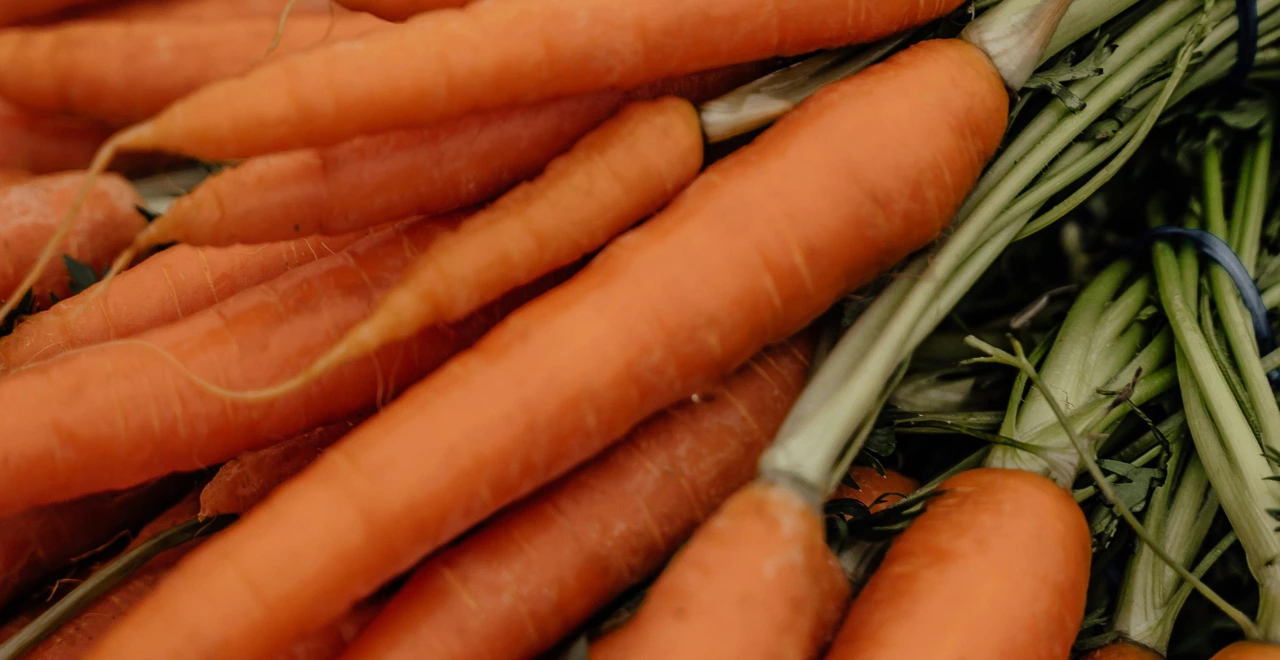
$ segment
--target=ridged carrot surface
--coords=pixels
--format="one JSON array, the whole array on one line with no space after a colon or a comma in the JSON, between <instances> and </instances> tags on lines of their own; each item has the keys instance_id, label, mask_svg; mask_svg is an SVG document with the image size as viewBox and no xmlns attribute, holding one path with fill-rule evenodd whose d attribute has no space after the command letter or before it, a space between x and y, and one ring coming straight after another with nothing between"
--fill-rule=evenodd
<instances>
[{"instance_id":1,"label":"ridged carrot surface","mask_svg":"<svg viewBox=\"0 0 1280 660\"><path fill-rule=\"evenodd\" d=\"M239 78L208 85L124 134L118 146L127 150L158 150L207 159L233 159L304 147L329 145L361 135L424 125L485 110L607 89L625 89L670 77L781 55L795 55L823 48L878 39L944 15L962 4L961 0L653 0L638 3L613 0L504 0L474 3L462 9L433 11L376 33L266 64Z\"/></svg>"},{"instance_id":2,"label":"ridged carrot surface","mask_svg":"<svg viewBox=\"0 0 1280 660\"><path fill-rule=\"evenodd\" d=\"M432 328L359 361L353 361L291 395L261 403L231 402L198 385L175 362L223 387L242 389L268 385L308 364L347 328L366 315L380 295L394 284L417 250L432 242L444 228L438 223L424 221L394 228L368 238L342 252L295 269L181 321L125 340L92 346L0 377L0 405L25 410L26 414L0 416L0 502L0 511L11 511L50 501L136 483L163 473L206 466L344 418L386 399L471 343L506 312L549 284L543 282L512 294L457 324Z\"/></svg>"},{"instance_id":3,"label":"ridged carrot surface","mask_svg":"<svg viewBox=\"0 0 1280 660\"><path fill-rule=\"evenodd\" d=\"M0 31L0 95L27 108L97 120L116 127L147 119L176 100L216 80L238 76L252 69L266 53L279 27L278 17L263 16L217 20L142 20L99 22L78 22ZM334 17L322 14L306 14L290 17L278 46L266 61L328 42L341 41L387 24L367 14L350 13Z\"/></svg>"},{"instance_id":4,"label":"ridged carrot surface","mask_svg":"<svg viewBox=\"0 0 1280 660\"><path fill-rule=\"evenodd\" d=\"M784 484L758 480L734 494L677 554L649 590L637 614L623 626L594 643L589 650L592 660L733 658L745 660L805 660L817 657L830 639L845 610L851 592L843 571L825 542L824 524L818 506Z\"/></svg>"},{"instance_id":5,"label":"ridged carrot surface","mask_svg":"<svg viewBox=\"0 0 1280 660\"><path fill-rule=\"evenodd\" d=\"M747 146L714 164L661 213L613 242L573 279L516 312L469 350L409 390L261 503L235 526L197 552L89 657L96 658L253 658L280 651L292 638L337 616L364 595L470 527L597 453L640 421L739 366L763 346L797 332L844 295L935 237L948 222L1004 135L1008 100L1002 81L985 54L965 42L947 40L923 43L818 93ZM334 536L335 527L359 531Z\"/></svg>"},{"instance_id":6,"label":"ridged carrot surface","mask_svg":"<svg viewBox=\"0 0 1280 660\"><path fill-rule=\"evenodd\" d=\"M88 307L81 305L96 289L72 296L49 309L24 319L8 336L0 337L0 373L52 358L66 351L135 335L194 314L243 290L270 280L289 270L342 250L368 233L361 231L337 237L312 237L264 245L241 245L221 248L174 246L149 258L115 278L108 293L95 297Z\"/></svg>"},{"instance_id":7,"label":"ridged carrot surface","mask_svg":"<svg viewBox=\"0 0 1280 660\"><path fill-rule=\"evenodd\" d=\"M83 182L84 175L78 171L32 178L0 189L0 291L12 291L24 278L44 245L52 236ZM107 174L96 180L79 219L59 249L60 253L69 255L101 272L117 253L131 242L134 235L145 227L145 220L135 207L141 200L131 185L119 175ZM59 262L45 272L34 288L37 300L47 307L50 293L65 299L70 293L70 274Z\"/></svg>"},{"instance_id":8,"label":"ridged carrot surface","mask_svg":"<svg viewBox=\"0 0 1280 660\"><path fill-rule=\"evenodd\" d=\"M434 659L487 660L537 656L574 630L594 612L658 568L684 538L729 495L752 478L758 460L803 386L812 341L803 337L766 350L734 374L699 395L700 402L684 402L659 413L630 433L622 444L515 507L421 567L347 653L350 660Z\"/></svg>"},{"instance_id":9,"label":"ridged carrot surface","mask_svg":"<svg viewBox=\"0 0 1280 660\"><path fill-rule=\"evenodd\" d=\"M941 494L928 502L926 509L892 544L880 565L855 600L827 656L828 660L949 660L960 657L1059 660L1068 657L1083 617L1091 557L1091 535L1087 521L1071 494L1044 477L1017 470L982 468L955 475L940 486Z\"/></svg>"},{"instance_id":10,"label":"ridged carrot surface","mask_svg":"<svg viewBox=\"0 0 1280 660\"><path fill-rule=\"evenodd\" d=\"M670 94L698 103L743 84L763 73L769 63L755 62L659 82L628 92L603 92L482 113L424 128L367 136L322 149L305 149L253 158L213 176L181 198L138 239L140 248L167 242L213 245L278 240L313 234L336 234L416 214L432 215L483 202L538 174L551 159L569 149L577 140L615 113L626 101L650 99Z\"/></svg>"}]
</instances>

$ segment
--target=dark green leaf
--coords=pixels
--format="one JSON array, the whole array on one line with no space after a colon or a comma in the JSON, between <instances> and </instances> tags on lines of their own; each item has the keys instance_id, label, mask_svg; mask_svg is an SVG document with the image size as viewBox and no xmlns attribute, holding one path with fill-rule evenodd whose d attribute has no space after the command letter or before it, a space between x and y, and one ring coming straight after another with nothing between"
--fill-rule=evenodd
<instances>
[{"instance_id":1,"label":"dark green leaf","mask_svg":"<svg viewBox=\"0 0 1280 660\"><path fill-rule=\"evenodd\" d=\"M876 428L869 435L864 446L865 451L869 452L883 458L890 456L896 451L897 445L894 426L890 425Z\"/></svg>"},{"instance_id":2,"label":"dark green leaf","mask_svg":"<svg viewBox=\"0 0 1280 660\"><path fill-rule=\"evenodd\" d=\"M98 277L93 268L88 265L78 261L72 257L64 254L63 260L70 277L70 290L73 295L81 292L93 285L98 281Z\"/></svg>"},{"instance_id":3,"label":"dark green leaf","mask_svg":"<svg viewBox=\"0 0 1280 660\"><path fill-rule=\"evenodd\" d=\"M162 214L153 211L141 205L135 205L135 209L142 215L145 221L149 223L153 222L153 221Z\"/></svg>"}]
</instances>

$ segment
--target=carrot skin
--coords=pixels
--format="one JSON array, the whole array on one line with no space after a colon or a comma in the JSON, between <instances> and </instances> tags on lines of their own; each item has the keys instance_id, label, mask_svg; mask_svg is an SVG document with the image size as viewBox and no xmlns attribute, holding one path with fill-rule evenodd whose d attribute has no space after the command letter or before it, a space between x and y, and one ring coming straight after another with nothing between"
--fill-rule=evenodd
<instances>
[{"instance_id":1,"label":"carrot skin","mask_svg":"<svg viewBox=\"0 0 1280 660\"><path fill-rule=\"evenodd\" d=\"M592 660L622 660L632 658L696 659L719 658L802 660L817 657L832 635L849 601L849 586L840 565L826 545L823 520L815 504L783 484L758 480L737 492L692 537L653 584L633 619L594 643L589 650Z\"/></svg>"},{"instance_id":2,"label":"carrot skin","mask_svg":"<svg viewBox=\"0 0 1280 660\"><path fill-rule=\"evenodd\" d=\"M837 488L831 498L854 499L869 507L872 513L882 510L915 491L919 486L918 481L888 468L882 476L874 467L858 465L852 467L849 472L850 477L860 486L856 489L842 483Z\"/></svg>"},{"instance_id":3,"label":"carrot skin","mask_svg":"<svg viewBox=\"0 0 1280 660\"><path fill-rule=\"evenodd\" d=\"M154 514L180 494L179 487L180 479L170 478L119 492L103 493L79 499L32 509L0 519L0 604L6 603L68 564L70 560L103 545L115 535Z\"/></svg>"},{"instance_id":4,"label":"carrot skin","mask_svg":"<svg viewBox=\"0 0 1280 660\"><path fill-rule=\"evenodd\" d=\"M82 119L58 117L21 108L4 99L0 99L0 144L5 145L0 151L0 167L23 170L36 174L82 169L88 166L94 153L110 134L107 128Z\"/></svg>"},{"instance_id":5,"label":"carrot skin","mask_svg":"<svg viewBox=\"0 0 1280 660\"><path fill-rule=\"evenodd\" d=\"M1213 656L1212 660L1275 660L1280 659L1280 646L1256 642L1237 642L1223 649Z\"/></svg>"},{"instance_id":6,"label":"carrot skin","mask_svg":"<svg viewBox=\"0 0 1280 660\"><path fill-rule=\"evenodd\" d=\"M362 135L425 125L486 110L599 91L625 89L661 79L769 57L801 54L823 48L876 40L949 13L963 3L959 0L738 0L659 0L621 5L615 0L524 0L473 3L464 8L429 12L374 34L264 65L240 78L212 84L178 101L121 140L124 150L153 149L209 159L229 159L335 143ZM400 62L396 75L386 75L386 62ZM428 56L420 56L424 42L433 46Z\"/></svg>"},{"instance_id":7,"label":"carrot skin","mask_svg":"<svg viewBox=\"0 0 1280 660\"><path fill-rule=\"evenodd\" d=\"M94 299L91 307L83 308L81 302L93 293L93 288L66 299L51 308L22 320L8 336L0 337L0 372L21 368L38 361L50 359L70 350L133 336L189 316L239 292L270 280L290 270L337 252L367 235L366 230L335 237L310 237L263 245L240 245L222 248L174 246L123 272L112 281L109 292Z\"/></svg>"},{"instance_id":8,"label":"carrot skin","mask_svg":"<svg viewBox=\"0 0 1280 660\"><path fill-rule=\"evenodd\" d=\"M13 291L34 263L39 251L52 236L82 183L84 174L77 172L42 176L0 188L0 291ZM141 200L130 184L119 175L107 174L94 182L83 212L61 247L61 251L101 272L118 252L130 243L134 235L145 227L145 221L134 207ZM44 273L34 288L36 299L43 306L49 306L51 293L63 299L70 293L70 274L59 264Z\"/></svg>"},{"instance_id":9,"label":"carrot skin","mask_svg":"<svg viewBox=\"0 0 1280 660\"><path fill-rule=\"evenodd\" d=\"M242 514L263 499L276 487L311 463L328 447L350 432L361 418L357 418L319 428L279 444L246 453L224 464L201 492L199 515L204 518L227 514Z\"/></svg>"},{"instance_id":10,"label":"carrot skin","mask_svg":"<svg viewBox=\"0 0 1280 660\"><path fill-rule=\"evenodd\" d=\"M508 311L559 280L556 274L515 292L458 323L425 330L409 340L391 345L364 360L352 361L290 395L263 402L228 401L197 384L155 347L159 347L194 373L228 389L264 387L294 373L310 362L346 329L367 314L381 294L393 285L415 253L444 231L445 223L422 221L375 234L342 252L296 269L183 320L127 340L97 345L16 371L0 379L0 406L16 405L28 414L0 417L0 481L8 485L0 494L0 511L12 511L52 500L129 485L169 472L207 466L365 410L421 377L477 338ZM102 387L102 378L112 379L110 387Z\"/></svg>"},{"instance_id":11,"label":"carrot skin","mask_svg":"<svg viewBox=\"0 0 1280 660\"><path fill-rule=\"evenodd\" d=\"M534 656L547 650L621 592L653 572L685 537L732 492L752 478L755 466L804 384L811 343L806 336L769 349L702 396L703 402L680 402L634 429L620 445L519 504L421 567L348 651L348 660L413 658L494 660Z\"/></svg>"},{"instance_id":12,"label":"carrot skin","mask_svg":"<svg viewBox=\"0 0 1280 660\"><path fill-rule=\"evenodd\" d=\"M58 18L63 21L144 20L166 19L183 20L215 20L256 16L279 18L289 0L130 0L123 2L106 3L62 13ZM346 11L329 0L296 0L290 11L291 16L307 13L320 13L341 12Z\"/></svg>"},{"instance_id":13,"label":"carrot skin","mask_svg":"<svg viewBox=\"0 0 1280 660\"><path fill-rule=\"evenodd\" d=\"M213 176L171 206L166 215L152 223L147 243L179 242L205 245L282 240L313 234L337 234L413 215L434 215L489 200L519 182L533 178L554 158L616 112L628 100L646 100L670 94L698 103L749 81L764 71L769 63L757 62L656 83L628 92L603 92L477 114L425 128L361 137L325 149L305 149L253 158Z\"/></svg>"},{"instance_id":14,"label":"carrot skin","mask_svg":"<svg viewBox=\"0 0 1280 660\"><path fill-rule=\"evenodd\" d=\"M1121 640L1096 649L1083 658L1083 660L1164 660L1164 656L1146 647L1127 640Z\"/></svg>"},{"instance_id":15,"label":"carrot skin","mask_svg":"<svg viewBox=\"0 0 1280 660\"><path fill-rule=\"evenodd\" d=\"M79 5L87 4L96 0L0 0L0 26L6 26L37 18Z\"/></svg>"},{"instance_id":16,"label":"carrot skin","mask_svg":"<svg viewBox=\"0 0 1280 660\"><path fill-rule=\"evenodd\" d=\"M944 40L922 43L815 95L747 146L713 165L660 214L613 241L574 278L515 313L476 344L406 392L198 552L94 652L94 658L164 658L178 652L189 658L269 657L296 636L335 617L369 592L471 526L591 457L641 420L727 373L769 343L781 340L805 326L840 297L934 238L947 223L1004 135L1008 96L987 56L962 41ZM181 614L198 593L202 608L221 622L215 631ZM256 585L252 593L226 588L227 583ZM360 531L334 537L334 527ZM271 611L269 622L254 612Z\"/></svg>"},{"instance_id":17,"label":"carrot skin","mask_svg":"<svg viewBox=\"0 0 1280 660\"><path fill-rule=\"evenodd\" d=\"M250 70L262 58L278 29L278 17L263 16L192 22L170 20L91 22L78 22L0 31L0 95L30 109L87 118L118 128L148 118L176 100L216 80L238 76ZM277 48L266 61L326 43L351 38L387 24L366 14L350 13L337 18L319 14L292 16Z\"/></svg>"},{"instance_id":18,"label":"carrot skin","mask_svg":"<svg viewBox=\"0 0 1280 660\"><path fill-rule=\"evenodd\" d=\"M474 0L336 0L339 4L351 10L366 12L390 21L403 21L415 15L436 9L463 7Z\"/></svg>"},{"instance_id":19,"label":"carrot skin","mask_svg":"<svg viewBox=\"0 0 1280 660\"><path fill-rule=\"evenodd\" d=\"M374 618L378 616L384 605L384 601L380 599L369 599L358 604L337 620L317 631L308 634L293 643L288 650L278 656L275 660L335 660L346 657L345 652L349 645Z\"/></svg>"},{"instance_id":20,"label":"carrot skin","mask_svg":"<svg viewBox=\"0 0 1280 660\"><path fill-rule=\"evenodd\" d=\"M983 468L962 473L942 483L941 492L893 543L879 567L858 596L826 658L870 660L981 658L1022 658L1028 660L1060 660L1068 657L1083 617L1091 556L1091 539L1088 524L1071 495L1043 477L1016 470Z\"/></svg>"}]
</instances>

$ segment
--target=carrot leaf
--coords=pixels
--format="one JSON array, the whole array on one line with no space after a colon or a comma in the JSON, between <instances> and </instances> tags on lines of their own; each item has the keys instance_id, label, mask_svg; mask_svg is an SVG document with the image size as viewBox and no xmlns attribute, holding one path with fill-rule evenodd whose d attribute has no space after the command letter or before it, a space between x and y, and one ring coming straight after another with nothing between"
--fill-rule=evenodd
<instances>
[{"instance_id":1,"label":"carrot leaf","mask_svg":"<svg viewBox=\"0 0 1280 660\"><path fill-rule=\"evenodd\" d=\"M73 295L81 292L87 289L97 282L99 278L97 274L91 266L77 260L69 255L63 254L63 260L66 268L70 276L70 290Z\"/></svg>"}]
</instances>

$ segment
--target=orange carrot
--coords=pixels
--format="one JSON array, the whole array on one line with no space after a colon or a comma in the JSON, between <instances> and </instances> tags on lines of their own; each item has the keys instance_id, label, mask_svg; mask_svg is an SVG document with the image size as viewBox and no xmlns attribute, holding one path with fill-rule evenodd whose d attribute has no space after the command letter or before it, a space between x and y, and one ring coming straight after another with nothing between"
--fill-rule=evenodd
<instances>
[{"instance_id":1,"label":"orange carrot","mask_svg":"<svg viewBox=\"0 0 1280 660\"><path fill-rule=\"evenodd\" d=\"M403 21L415 15L437 9L459 7L469 4L472 0L336 0L339 4L351 10L366 12L391 21Z\"/></svg>"},{"instance_id":2,"label":"orange carrot","mask_svg":"<svg viewBox=\"0 0 1280 660\"><path fill-rule=\"evenodd\" d=\"M339 251L367 234L363 231L332 238L306 238L273 244L216 248L175 246L151 257L115 278L109 293L95 297L88 307L81 304L98 289L98 285L20 322L9 336L0 338L0 372L20 368L37 361L50 359L67 351L116 339L130 337L191 315L243 290L273 279L287 271Z\"/></svg>"},{"instance_id":3,"label":"orange carrot","mask_svg":"<svg viewBox=\"0 0 1280 660\"><path fill-rule=\"evenodd\" d=\"M1255 642L1238 642L1223 649L1213 656L1212 660L1275 660L1280 659L1280 646L1266 644Z\"/></svg>"},{"instance_id":4,"label":"orange carrot","mask_svg":"<svg viewBox=\"0 0 1280 660\"><path fill-rule=\"evenodd\" d=\"M25 170L15 169L0 169L0 186L8 186L31 178L31 174Z\"/></svg>"},{"instance_id":5,"label":"orange carrot","mask_svg":"<svg viewBox=\"0 0 1280 660\"><path fill-rule=\"evenodd\" d=\"M183 96L214 81L243 74L259 62L278 30L279 18L266 16L202 21L166 20L71 23L0 31L0 95L27 108L97 120L113 126L126 125L147 118ZM278 46L268 59L314 47L318 44L350 38L387 24L367 14L351 13L336 17L318 14L291 17Z\"/></svg>"},{"instance_id":6,"label":"orange carrot","mask_svg":"<svg viewBox=\"0 0 1280 660\"><path fill-rule=\"evenodd\" d=\"M1083 658L1083 660L1164 660L1163 656L1144 646L1125 640L1121 640L1096 649Z\"/></svg>"},{"instance_id":7,"label":"orange carrot","mask_svg":"<svg viewBox=\"0 0 1280 660\"><path fill-rule=\"evenodd\" d=\"M641 3L620 3L615 0L511 0L473 3L462 10L434 11L355 40L331 45L261 66L244 76L211 84L175 103L150 120L120 133L111 145L124 150L159 150L212 160L240 158L291 149L332 144L361 135L419 126L480 111L607 89L623 89L669 77L780 55L795 55L826 47L874 40L946 14L962 4L961 0L817 0L780 7L775 0L651 0Z\"/></svg>"},{"instance_id":8,"label":"orange carrot","mask_svg":"<svg viewBox=\"0 0 1280 660\"><path fill-rule=\"evenodd\" d=\"M95 0L0 0L0 26L10 25L24 21L37 18L79 5L87 4Z\"/></svg>"},{"instance_id":9,"label":"orange carrot","mask_svg":"<svg viewBox=\"0 0 1280 660\"><path fill-rule=\"evenodd\" d=\"M54 235L59 220L66 212L85 179L85 174L74 172L38 177L0 189L0 292L13 290L35 262L40 248ZM72 233L61 243L59 251L93 267L97 273L147 224L134 207L141 201L130 184L118 175L107 175L95 181L83 215ZM44 274L33 288L37 299L43 306L49 303L51 293L61 298L70 294L70 277L67 269L58 267Z\"/></svg>"},{"instance_id":10,"label":"orange carrot","mask_svg":"<svg viewBox=\"0 0 1280 660\"><path fill-rule=\"evenodd\" d=\"M204 519L225 514L242 514L267 496L269 492L313 462L326 448L347 434L358 422L358 418L321 427L282 443L243 454L223 465L201 493L199 515Z\"/></svg>"},{"instance_id":11,"label":"orange carrot","mask_svg":"<svg viewBox=\"0 0 1280 660\"><path fill-rule=\"evenodd\" d=\"M555 281L555 276L516 292L458 324L433 328L335 371L291 395L263 403L230 402L193 383L186 369L226 388L258 388L308 364L350 326L368 314L375 301L396 282L408 261L444 231L443 222L420 222L371 236L341 252L291 271L181 321L128 339L96 345L0 377L0 409L13 404L25 414L0 416L0 479L7 485L0 493L0 511L10 511L57 499L136 483L168 472L217 463L250 449L265 446L364 410L416 380L473 341L506 312Z\"/></svg>"},{"instance_id":12,"label":"orange carrot","mask_svg":"<svg viewBox=\"0 0 1280 660\"><path fill-rule=\"evenodd\" d=\"M136 251L168 241L209 245L280 240L303 235L340 233L416 214L431 215L486 201L515 184L537 175L549 161L616 112L627 99L644 100L672 93L696 103L723 93L763 73L769 63L755 62L657 83L627 93L603 92L479 114L425 128L363 137L325 149L308 149L254 158L211 177L186 196L180 198L135 241Z\"/></svg>"},{"instance_id":13,"label":"orange carrot","mask_svg":"<svg viewBox=\"0 0 1280 660\"><path fill-rule=\"evenodd\" d=\"M962 41L924 42L816 94L744 148L714 164L662 212L609 244L579 275L515 313L470 349L419 383L324 454L219 537L200 549L96 650L92 658L253 657L279 651L294 637L337 616L361 597L469 527L597 453L637 422L740 365L763 346L789 336L821 314L836 300L935 237L948 221L1002 138L1008 98L999 75L982 52ZM220 621L215 629L184 614L198 602L203 619ZM0 447L0 469L12 464L8 445ZM227 585L253 583L252 594ZM360 531L335 537L334 528Z\"/></svg>"},{"instance_id":14,"label":"orange carrot","mask_svg":"<svg viewBox=\"0 0 1280 660\"><path fill-rule=\"evenodd\" d=\"M0 167L26 170L36 174L82 169L90 163L94 152L109 135L108 129L81 119L62 118L26 110L0 98L0 144L5 145L0 151Z\"/></svg>"},{"instance_id":15,"label":"orange carrot","mask_svg":"<svg viewBox=\"0 0 1280 660\"><path fill-rule=\"evenodd\" d=\"M423 250L372 313L299 374L279 384L248 394L247 398L272 398L295 390L339 365L363 356L434 325L456 321L511 290L580 259L663 206L697 176L702 164L703 144L696 110L684 99L669 97L633 104L577 142L571 150L550 163L543 175L514 189Z\"/></svg>"},{"instance_id":16,"label":"orange carrot","mask_svg":"<svg viewBox=\"0 0 1280 660\"><path fill-rule=\"evenodd\" d=\"M152 515L178 495L176 479L164 479L122 492L105 493L34 509L0 519L0 604L4 604L65 566L74 558L97 548L119 533Z\"/></svg>"},{"instance_id":17,"label":"orange carrot","mask_svg":"<svg viewBox=\"0 0 1280 660\"><path fill-rule=\"evenodd\" d=\"M941 484L942 493L894 540L882 563L856 599L827 656L828 660L858 659L863 660L929 660L961 657L1060 660L1068 657L1084 613L1091 555L1091 536L1087 522L1071 495L1048 479L1025 471L984 468L959 474Z\"/></svg>"},{"instance_id":18,"label":"orange carrot","mask_svg":"<svg viewBox=\"0 0 1280 660\"><path fill-rule=\"evenodd\" d=\"M403 658L478 659L533 657L549 648L625 589L653 572L686 536L732 492L751 479L758 460L803 386L811 342L801 339L769 349L693 402L684 402L666 410L631 432L624 443L500 516L421 567L347 653L350 660Z\"/></svg>"},{"instance_id":19,"label":"orange carrot","mask_svg":"<svg viewBox=\"0 0 1280 660\"><path fill-rule=\"evenodd\" d=\"M849 475L859 488L854 488L842 483L831 497L835 499L854 499L869 507L873 513L883 509L912 493L919 487L918 481L888 468L882 476L875 468L860 465L850 468Z\"/></svg>"},{"instance_id":20,"label":"orange carrot","mask_svg":"<svg viewBox=\"0 0 1280 660\"><path fill-rule=\"evenodd\" d=\"M130 0L125 2L116 2L87 8L64 18L72 20L143 20L160 19L205 20L253 16L279 17L289 0ZM329 0L296 0L290 10L290 17L305 13L325 13L346 11Z\"/></svg>"},{"instance_id":21,"label":"orange carrot","mask_svg":"<svg viewBox=\"0 0 1280 660\"><path fill-rule=\"evenodd\" d=\"M319 630L308 634L296 641L283 653L278 656L276 660L336 660L341 657L345 658L344 652L348 646L379 613L384 605L384 600L375 598L362 601L334 622Z\"/></svg>"},{"instance_id":22,"label":"orange carrot","mask_svg":"<svg viewBox=\"0 0 1280 660\"><path fill-rule=\"evenodd\" d=\"M699 659L704 658L815 658L830 639L849 600L849 587L839 563L824 542L824 525L817 506L788 485L758 480L732 496L677 554L651 587L634 619L592 644L589 655L594 660L629 658Z\"/></svg>"}]
</instances>

